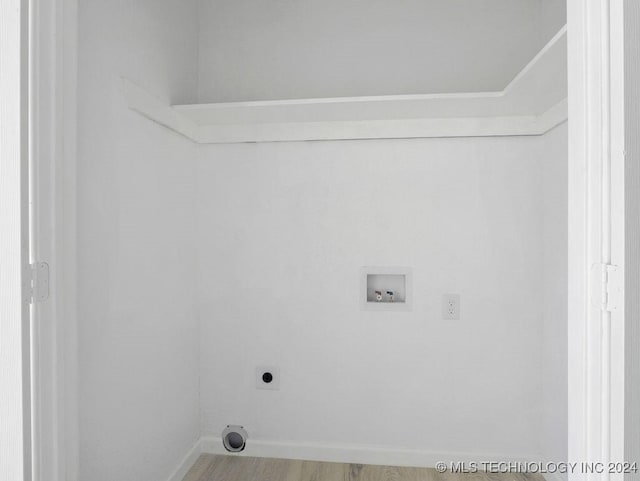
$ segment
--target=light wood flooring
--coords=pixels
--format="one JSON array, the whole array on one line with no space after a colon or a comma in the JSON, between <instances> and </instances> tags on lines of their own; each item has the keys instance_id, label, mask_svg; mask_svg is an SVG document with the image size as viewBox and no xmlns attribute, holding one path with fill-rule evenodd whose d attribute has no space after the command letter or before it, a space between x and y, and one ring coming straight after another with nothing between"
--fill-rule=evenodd
<instances>
[{"instance_id":1,"label":"light wood flooring","mask_svg":"<svg viewBox=\"0 0 640 481\"><path fill-rule=\"evenodd\" d=\"M437 473L434 469L426 468L395 467L293 460L231 456L222 456L203 453L182 481L545 481L541 475L507 474L493 474L481 473L467 474Z\"/></svg>"}]
</instances>

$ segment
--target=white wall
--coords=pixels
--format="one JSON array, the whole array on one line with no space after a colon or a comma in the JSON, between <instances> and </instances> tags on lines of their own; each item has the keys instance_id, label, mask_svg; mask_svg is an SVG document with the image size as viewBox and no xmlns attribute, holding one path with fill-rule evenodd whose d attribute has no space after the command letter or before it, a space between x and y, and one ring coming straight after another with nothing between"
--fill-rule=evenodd
<instances>
[{"instance_id":1,"label":"white wall","mask_svg":"<svg viewBox=\"0 0 640 481\"><path fill-rule=\"evenodd\" d=\"M567 20L567 4L566 0L539 0L541 4L540 15L540 32L542 40L546 42L554 36L559 31L560 27L566 24Z\"/></svg>"},{"instance_id":2,"label":"white wall","mask_svg":"<svg viewBox=\"0 0 640 481\"><path fill-rule=\"evenodd\" d=\"M195 90L197 41L195 2L180 0L81 0L79 5L78 220L80 451L80 479L90 481L165 481L199 435L198 372L198 336L194 291L194 147L189 141L128 110L120 88L120 76L126 76L161 97L177 101L190 101Z\"/></svg>"},{"instance_id":3,"label":"white wall","mask_svg":"<svg viewBox=\"0 0 640 481\"><path fill-rule=\"evenodd\" d=\"M218 436L226 423L243 423L253 440L387 446L453 453L493 454L505 458L540 454L543 359L543 196L538 137L282 143L202 146L198 163L198 272L201 332L203 434ZM412 266L414 274L414 300L412 313L384 313L359 310L359 267L366 265ZM275 364L281 368L281 391L261 391L254 389L254 368L260 364ZM441 296L445 293L460 293L462 320L441 321Z\"/></svg>"},{"instance_id":4,"label":"white wall","mask_svg":"<svg viewBox=\"0 0 640 481\"><path fill-rule=\"evenodd\" d=\"M200 0L200 51L199 97L202 102L397 94L415 94L445 92L494 91L503 89L564 24L564 16L558 6L565 4L564 0L398 0L298 0Z\"/></svg>"},{"instance_id":5,"label":"white wall","mask_svg":"<svg viewBox=\"0 0 640 481\"><path fill-rule=\"evenodd\" d=\"M543 223L542 236L544 249L543 276L543 309L542 380L541 392L543 396L541 425L542 429L541 453L545 459L558 462L567 460L568 439L567 422L568 410L567 388L568 384L567 373L568 366L567 351L567 314L568 216L568 141L567 122L550 131L540 139L539 151L542 173L542 195Z\"/></svg>"}]
</instances>

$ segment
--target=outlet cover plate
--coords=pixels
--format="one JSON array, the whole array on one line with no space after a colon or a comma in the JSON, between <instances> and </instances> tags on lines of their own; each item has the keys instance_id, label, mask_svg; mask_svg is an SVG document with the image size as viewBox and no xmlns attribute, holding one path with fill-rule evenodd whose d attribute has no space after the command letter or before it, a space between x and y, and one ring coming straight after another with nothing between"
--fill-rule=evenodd
<instances>
[{"instance_id":1,"label":"outlet cover plate","mask_svg":"<svg viewBox=\"0 0 640 481\"><path fill-rule=\"evenodd\" d=\"M444 294L442 302L442 318L446 320L460 320L460 295L456 294Z\"/></svg>"}]
</instances>

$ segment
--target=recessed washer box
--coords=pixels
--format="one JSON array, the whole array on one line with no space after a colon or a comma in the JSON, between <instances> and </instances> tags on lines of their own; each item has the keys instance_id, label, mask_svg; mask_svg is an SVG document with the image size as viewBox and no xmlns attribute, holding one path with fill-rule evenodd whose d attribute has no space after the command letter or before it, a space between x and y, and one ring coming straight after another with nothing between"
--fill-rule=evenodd
<instances>
[{"instance_id":1,"label":"recessed washer box","mask_svg":"<svg viewBox=\"0 0 640 481\"><path fill-rule=\"evenodd\" d=\"M412 300L412 272L410 267L388 267L366 266L361 269L361 287L360 292L362 310L401 311L410 311Z\"/></svg>"}]
</instances>

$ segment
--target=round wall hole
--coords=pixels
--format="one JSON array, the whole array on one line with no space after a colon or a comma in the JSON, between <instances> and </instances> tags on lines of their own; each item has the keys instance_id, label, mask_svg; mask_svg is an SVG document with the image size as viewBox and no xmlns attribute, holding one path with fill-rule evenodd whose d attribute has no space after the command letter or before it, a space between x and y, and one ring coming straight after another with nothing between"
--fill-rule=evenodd
<instances>
[{"instance_id":1,"label":"round wall hole","mask_svg":"<svg viewBox=\"0 0 640 481\"><path fill-rule=\"evenodd\" d=\"M262 378L263 382L267 383L267 384L272 382L273 380L273 375L269 372L265 372L264 374L263 372Z\"/></svg>"}]
</instances>

